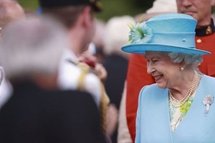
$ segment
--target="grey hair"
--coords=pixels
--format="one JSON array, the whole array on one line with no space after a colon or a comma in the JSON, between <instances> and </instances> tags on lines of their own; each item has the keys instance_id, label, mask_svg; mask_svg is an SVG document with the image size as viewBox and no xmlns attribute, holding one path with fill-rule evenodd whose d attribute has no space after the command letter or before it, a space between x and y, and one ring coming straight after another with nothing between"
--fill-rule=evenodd
<instances>
[{"instance_id":1,"label":"grey hair","mask_svg":"<svg viewBox=\"0 0 215 143\"><path fill-rule=\"evenodd\" d=\"M45 74L43 75L49 74L56 73L59 66L59 61L62 56L63 48L68 48L69 44L68 37L65 31L60 24L53 20L49 18L45 17L39 17L33 16L35 17L29 17L25 19L19 20L8 25L2 32L2 39L0 47L0 60L1 64L5 70L6 75L8 78L25 77L31 76L34 74Z\"/></svg>"},{"instance_id":2,"label":"grey hair","mask_svg":"<svg viewBox=\"0 0 215 143\"><path fill-rule=\"evenodd\" d=\"M180 63L184 62L185 66L190 65L193 67L197 67L199 64L200 63L202 62L202 56L200 55L193 55L178 53L168 53L168 55L172 61L172 62L176 63Z\"/></svg>"},{"instance_id":3,"label":"grey hair","mask_svg":"<svg viewBox=\"0 0 215 143\"><path fill-rule=\"evenodd\" d=\"M105 36L106 36L104 40L104 44L105 44L104 48L104 52L109 55L110 54L116 53L126 56L128 55L121 51L121 47L127 43L128 43L128 39L129 41L127 34L128 36L130 29L129 31L129 26L134 25L135 21L131 16L123 15L125 16L115 17L111 18L107 23L106 25Z\"/></svg>"}]
</instances>

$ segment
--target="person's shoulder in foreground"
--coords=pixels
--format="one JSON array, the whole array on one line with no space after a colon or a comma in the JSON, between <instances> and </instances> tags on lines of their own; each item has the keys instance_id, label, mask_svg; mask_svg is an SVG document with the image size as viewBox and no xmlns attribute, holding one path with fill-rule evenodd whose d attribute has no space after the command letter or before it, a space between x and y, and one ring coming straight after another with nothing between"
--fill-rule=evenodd
<instances>
[{"instance_id":1,"label":"person's shoulder in foreground","mask_svg":"<svg viewBox=\"0 0 215 143\"><path fill-rule=\"evenodd\" d=\"M0 136L2 142L7 143L12 143L19 142L26 143L41 142L39 143L68 142L80 143L89 142L103 142L104 140L100 125L100 120L98 110L90 94L77 91L63 91L58 88L57 82L58 68L63 49L68 47L67 34L62 26L54 20L46 17L35 16L19 20L10 24L4 28L2 32L3 36L0 42L0 58L1 64L4 68L7 79L10 81L13 87L13 91L12 95L0 111ZM19 36L21 32L23 36Z\"/></svg>"},{"instance_id":2,"label":"person's shoulder in foreground","mask_svg":"<svg viewBox=\"0 0 215 143\"><path fill-rule=\"evenodd\" d=\"M89 142L94 143L101 142L105 143L104 137L101 131L99 115L98 109L91 95L84 92L68 90L69 91L58 91L60 90L46 91L42 90L38 91L39 88L37 87L37 91L34 90L34 85L29 83L28 85L22 84L29 88L33 90L26 93L26 89L22 91L16 92L0 111L0 127L1 138L4 143L11 143L15 142L20 141L24 143L30 143L33 141L53 143L61 142L68 143L70 142L79 143Z\"/></svg>"}]
</instances>

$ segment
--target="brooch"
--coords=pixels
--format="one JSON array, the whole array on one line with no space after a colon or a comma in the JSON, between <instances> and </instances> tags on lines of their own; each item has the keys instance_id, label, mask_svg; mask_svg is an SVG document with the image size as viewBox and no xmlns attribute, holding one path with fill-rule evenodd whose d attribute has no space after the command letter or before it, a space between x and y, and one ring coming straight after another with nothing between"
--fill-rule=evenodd
<instances>
[{"instance_id":1,"label":"brooch","mask_svg":"<svg viewBox=\"0 0 215 143\"><path fill-rule=\"evenodd\" d=\"M209 96L205 96L203 100L203 103L205 107L205 113L206 115L209 111L210 107L214 100L214 96L213 96L207 95Z\"/></svg>"}]
</instances>

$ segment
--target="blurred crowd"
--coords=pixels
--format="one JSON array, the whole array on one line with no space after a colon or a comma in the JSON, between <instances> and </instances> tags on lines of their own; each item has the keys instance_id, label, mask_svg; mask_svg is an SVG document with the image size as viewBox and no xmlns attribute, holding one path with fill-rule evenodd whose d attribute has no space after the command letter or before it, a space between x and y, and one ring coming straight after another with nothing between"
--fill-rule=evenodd
<instances>
[{"instance_id":1,"label":"blurred crowd","mask_svg":"<svg viewBox=\"0 0 215 143\"><path fill-rule=\"evenodd\" d=\"M133 125L135 121L136 111L132 110L137 106L131 104L127 105L127 100L134 97L127 97L128 91L133 95L137 93L127 88L127 81L129 86L137 84L130 82L132 75L129 76L128 69L132 68L130 63L132 59L127 53L121 51L121 47L129 42L129 30L135 23L144 21L155 15L162 13L177 13L176 0L155 0L153 6L146 11L134 17L127 15L119 16L115 16L106 21L95 18L95 14L102 12L102 1L98 0L39 0L40 8L40 13L36 12L26 13L17 0L0 0L0 76L1 81L0 90L0 142L5 143L95 143L132 143L134 140ZM126 116L128 111L132 114L132 119ZM132 81L138 82L138 79L133 78Z\"/></svg>"}]
</instances>

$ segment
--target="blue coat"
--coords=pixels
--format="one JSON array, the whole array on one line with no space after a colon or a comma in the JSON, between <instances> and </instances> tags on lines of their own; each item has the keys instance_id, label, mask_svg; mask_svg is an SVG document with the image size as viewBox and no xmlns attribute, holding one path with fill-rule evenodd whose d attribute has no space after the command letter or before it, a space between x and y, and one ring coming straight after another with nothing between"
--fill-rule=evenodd
<instances>
[{"instance_id":1,"label":"blue coat","mask_svg":"<svg viewBox=\"0 0 215 143\"><path fill-rule=\"evenodd\" d=\"M169 104L168 93L168 89L164 89L160 88L155 84L144 87L140 93L136 123L136 137L135 142L138 143L215 143L215 103L212 104L208 113L205 113L205 106L203 103L205 96L215 96L215 78L203 75L200 81L200 83L196 91L196 94L190 109L174 132L172 132L170 125Z\"/></svg>"}]
</instances>

